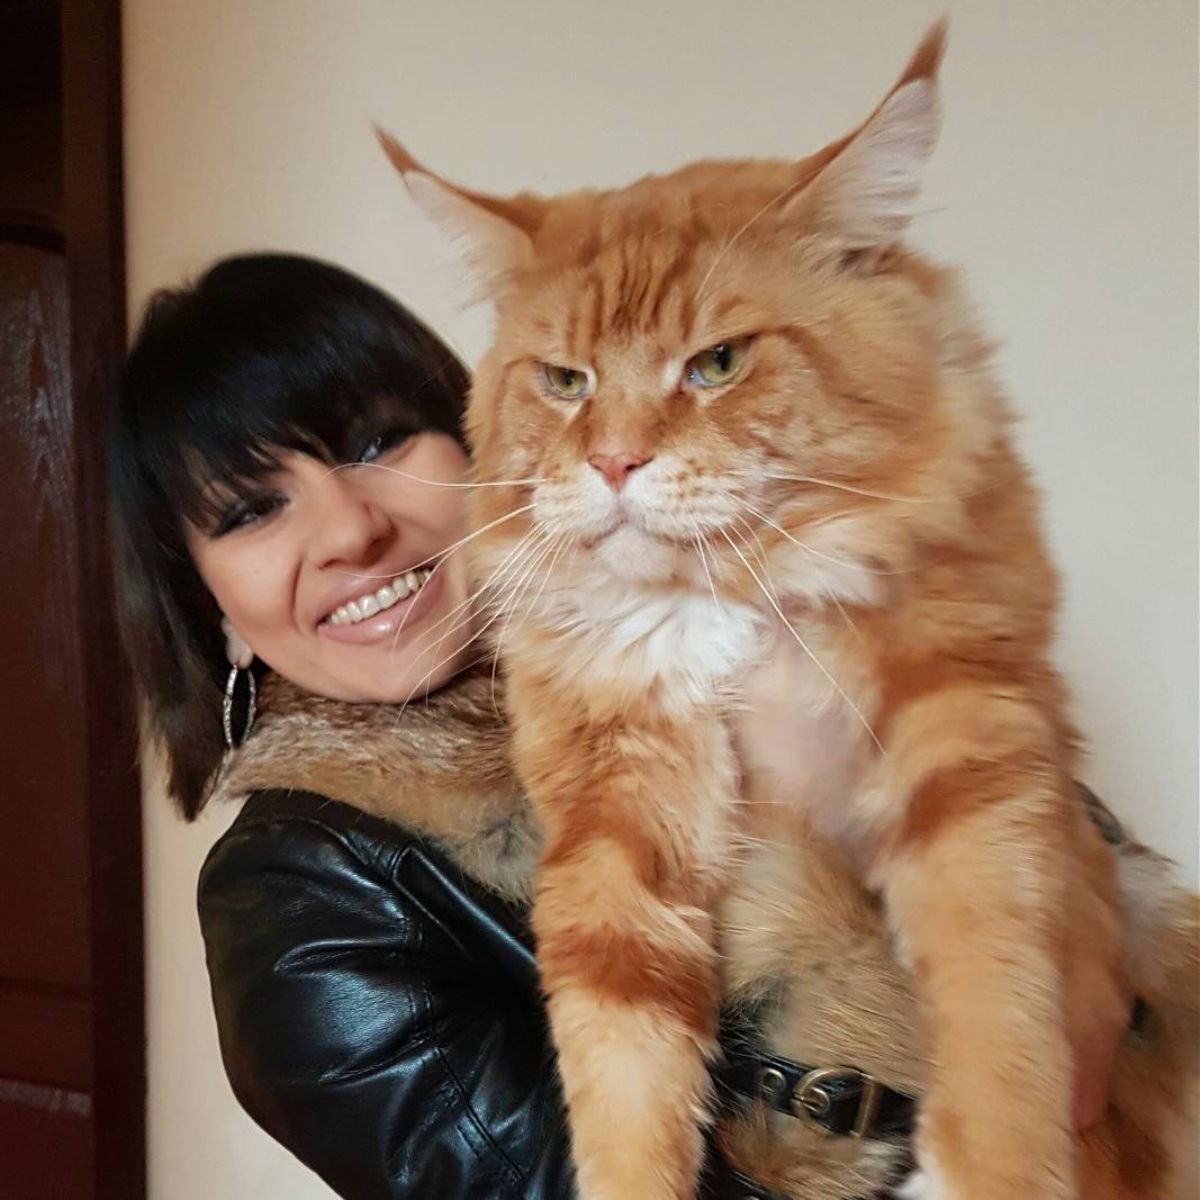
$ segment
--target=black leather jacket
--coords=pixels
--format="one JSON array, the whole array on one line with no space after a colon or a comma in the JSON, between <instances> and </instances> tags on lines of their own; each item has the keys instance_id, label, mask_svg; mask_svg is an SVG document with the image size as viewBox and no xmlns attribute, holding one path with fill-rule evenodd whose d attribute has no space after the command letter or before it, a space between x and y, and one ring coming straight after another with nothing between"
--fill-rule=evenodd
<instances>
[{"instance_id":1,"label":"black leather jacket","mask_svg":"<svg viewBox=\"0 0 1200 1200\"><path fill-rule=\"evenodd\" d=\"M211 852L199 880L199 908L224 1063L237 1098L258 1124L349 1200L568 1200L575 1193L567 1133L525 914L475 884L439 853L394 826L309 792L255 793ZM710 1180L704 1187L710 1197L756 1194L733 1180Z\"/></svg>"}]
</instances>

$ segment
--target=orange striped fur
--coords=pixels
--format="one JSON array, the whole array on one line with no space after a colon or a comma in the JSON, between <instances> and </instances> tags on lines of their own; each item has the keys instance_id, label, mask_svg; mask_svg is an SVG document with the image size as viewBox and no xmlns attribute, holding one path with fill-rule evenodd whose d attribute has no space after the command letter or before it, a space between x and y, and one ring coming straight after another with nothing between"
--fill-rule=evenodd
<instances>
[{"instance_id":1,"label":"orange striped fur","mask_svg":"<svg viewBox=\"0 0 1200 1200\"><path fill-rule=\"evenodd\" d=\"M897 948L913 972L931 1062L918 1153L941 1196L986 1200L1059 1200L1079 1194L1071 1116L1072 1049L1102 1043L1127 1013L1113 900L1112 859L1071 795L1076 743L1050 653L1057 587L1039 530L1037 497L1009 439L1009 411L953 275L903 245L935 134L943 29L934 28L881 105L858 130L802 162L704 162L615 191L501 200L453 188L384 139L418 203L459 236L497 315L495 339L477 374L468 418L477 471L474 554L489 633L506 669L516 765L546 836L533 913L540 960L570 1113L582 1200L682 1200L694 1191L709 1100L706 1066L721 982L712 924L737 846L815 834L834 845L884 903ZM697 372L708 347L734 366L714 383Z\"/></svg>"}]
</instances>

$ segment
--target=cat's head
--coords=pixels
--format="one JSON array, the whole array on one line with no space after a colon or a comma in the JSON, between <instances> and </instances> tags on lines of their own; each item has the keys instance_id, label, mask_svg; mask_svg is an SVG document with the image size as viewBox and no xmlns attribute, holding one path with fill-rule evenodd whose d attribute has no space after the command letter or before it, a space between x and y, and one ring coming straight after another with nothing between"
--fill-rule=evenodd
<instances>
[{"instance_id":1,"label":"cat's head","mask_svg":"<svg viewBox=\"0 0 1200 1200\"><path fill-rule=\"evenodd\" d=\"M510 545L534 526L617 575L651 581L698 577L705 564L695 542L705 543L713 566L731 559L730 538L745 546L747 528L763 531L779 504L804 492L830 494L816 479L840 486L834 498L900 489L921 456L923 440L937 439L938 349L932 310L937 274L902 248L940 123L936 79L945 33L939 24L925 38L891 91L859 129L800 161L705 161L613 191L499 198L468 191L434 176L386 136L385 147L419 205L462 245L480 290L496 305L495 339L478 372L468 418L478 480L520 482L477 490L476 524L497 521L492 545ZM527 504L533 507L507 523L499 519Z\"/></svg>"}]
</instances>

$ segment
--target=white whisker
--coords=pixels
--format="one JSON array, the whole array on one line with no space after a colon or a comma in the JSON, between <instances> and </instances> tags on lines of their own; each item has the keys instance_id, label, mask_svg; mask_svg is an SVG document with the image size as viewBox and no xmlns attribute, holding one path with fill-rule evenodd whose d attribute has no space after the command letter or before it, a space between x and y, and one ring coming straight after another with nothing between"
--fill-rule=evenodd
<instances>
[{"instance_id":1,"label":"white whisker","mask_svg":"<svg viewBox=\"0 0 1200 1200\"><path fill-rule=\"evenodd\" d=\"M541 584L537 592L526 607L526 612L535 610L564 547L569 543L565 536L552 534L546 552L539 556L525 576L531 580L541 566L552 549L553 555L541 573L542 577ZM497 638L493 659L492 684L492 696L493 708L499 713L495 695L496 674L501 654L503 639L527 585L523 580L519 591L514 591L508 604L508 614Z\"/></svg>"},{"instance_id":2,"label":"white whisker","mask_svg":"<svg viewBox=\"0 0 1200 1200\"><path fill-rule=\"evenodd\" d=\"M757 560L765 575L769 578L770 572L765 549L757 533L745 518L735 514L734 519L754 540L757 548L755 552ZM748 540L744 543L749 546ZM748 505L742 505L748 509Z\"/></svg>"},{"instance_id":3,"label":"white whisker","mask_svg":"<svg viewBox=\"0 0 1200 1200\"><path fill-rule=\"evenodd\" d=\"M526 552L524 565L518 567L514 562L510 574L519 569L523 570L522 581L534 570L549 547L553 545L553 534L549 534L543 528L537 532L544 536ZM415 686L401 706L401 714L420 688L422 681L426 686L426 698L433 678L442 666L453 660L458 651L454 651L441 659ZM472 621L476 615L472 613L446 632L433 646L426 647L413 662L418 661L428 652L437 650L451 633ZM477 640L504 615L506 607L502 606L472 635ZM489 656L485 654L475 661L485 661Z\"/></svg>"},{"instance_id":4,"label":"white whisker","mask_svg":"<svg viewBox=\"0 0 1200 1200\"><path fill-rule=\"evenodd\" d=\"M815 477L766 472L762 472L760 477L776 480L807 483L874 499L915 504L935 503L938 498L894 495L857 487L847 484Z\"/></svg>"},{"instance_id":5,"label":"white whisker","mask_svg":"<svg viewBox=\"0 0 1200 1200\"><path fill-rule=\"evenodd\" d=\"M456 650L445 656L437 663L415 684L399 707L396 720L398 725L406 709L424 684L426 690L426 697L428 697L433 678L442 666L452 661L461 650ZM476 632L476 637L480 636L499 617L492 617L483 627ZM473 659L471 665L486 661L489 655L485 654ZM440 645L444 640L444 636L437 644ZM424 655L424 650L418 659Z\"/></svg>"},{"instance_id":6,"label":"white whisker","mask_svg":"<svg viewBox=\"0 0 1200 1200\"><path fill-rule=\"evenodd\" d=\"M413 661L417 662L429 652L436 652L452 634L473 624L479 616L472 603L482 598L497 575L506 570L510 574L521 568L521 559L529 560L545 542L545 530L536 530L525 536L514 550L521 551L519 556L510 551L485 583L465 602L456 607L455 613L472 604L463 617L443 633L436 643L426 647ZM455 614L451 613L437 623L442 624ZM542 534L540 538L535 538L534 534ZM479 636L481 629L474 636Z\"/></svg>"},{"instance_id":7,"label":"white whisker","mask_svg":"<svg viewBox=\"0 0 1200 1200\"><path fill-rule=\"evenodd\" d=\"M521 550L523 546L527 545L539 531L535 528L527 532L509 551L497 566L488 580L431 626L425 633L431 634L462 611L469 608L484 592L492 581ZM408 619L408 612L392 639L392 651L398 644L399 638ZM464 623L475 618L472 610L466 619L455 625L454 629L461 628ZM436 567L430 577L437 571Z\"/></svg>"},{"instance_id":8,"label":"white whisker","mask_svg":"<svg viewBox=\"0 0 1200 1200\"><path fill-rule=\"evenodd\" d=\"M533 552L522 566L519 577L515 568L506 586L506 594L497 605L497 616L504 616L504 622L497 640L496 658L498 662L500 644L515 614L520 600L535 577L539 567L561 543L559 535L547 532ZM543 576L543 587L546 580Z\"/></svg>"},{"instance_id":9,"label":"white whisker","mask_svg":"<svg viewBox=\"0 0 1200 1200\"><path fill-rule=\"evenodd\" d=\"M535 504L531 503L520 507L490 522L453 543L448 547L410 566L406 570L415 570L447 558L485 532L534 508ZM339 569L338 573L360 577L366 579L378 578L387 579L395 578L395 574L369 573Z\"/></svg>"},{"instance_id":10,"label":"white whisker","mask_svg":"<svg viewBox=\"0 0 1200 1200\"><path fill-rule=\"evenodd\" d=\"M694 542L696 546L699 558L710 588L714 605L719 609L721 605L716 590L714 581L709 566L703 543L703 537L698 524L690 513L685 513L695 532Z\"/></svg>"},{"instance_id":11,"label":"white whisker","mask_svg":"<svg viewBox=\"0 0 1200 1200\"><path fill-rule=\"evenodd\" d=\"M817 568L813 568L818 580L827 596L838 610L843 620L851 632L861 643L864 639L861 632L853 621L836 592L828 586L822 573Z\"/></svg>"},{"instance_id":12,"label":"white whisker","mask_svg":"<svg viewBox=\"0 0 1200 1200\"><path fill-rule=\"evenodd\" d=\"M892 576L910 573L916 569L915 567L891 569L886 570L870 567L852 560L841 559L818 550L797 538L792 534L765 514L743 502L742 506L799 548L814 556L839 566L861 571L867 574L878 576Z\"/></svg>"},{"instance_id":13,"label":"white whisker","mask_svg":"<svg viewBox=\"0 0 1200 1200\"><path fill-rule=\"evenodd\" d=\"M862 711L802 638L785 615L777 600L759 577L750 563L724 529L719 529L721 533L734 551L741 560L780 619L789 630L799 646L826 678L857 717L879 750L883 753L884 747Z\"/></svg>"},{"instance_id":14,"label":"white whisker","mask_svg":"<svg viewBox=\"0 0 1200 1200\"><path fill-rule=\"evenodd\" d=\"M427 644L413 660L413 666L431 652L436 653L449 636L461 629L473 625L478 616L473 606L493 577L507 568L516 569L517 561L526 554L536 552L536 538L545 531L535 529L528 532L505 556L486 583L469 596L453 610L444 616L426 632L431 633L466 608L466 614L433 643ZM396 718L397 725L409 704L424 682L428 698L432 679L440 667L454 658L457 649L435 664L414 686L399 708ZM482 629L473 630L471 640L478 639L486 628L486 623ZM472 664L487 660L485 654L473 660Z\"/></svg>"},{"instance_id":15,"label":"white whisker","mask_svg":"<svg viewBox=\"0 0 1200 1200\"><path fill-rule=\"evenodd\" d=\"M786 188L770 199L739 228L722 247L706 273L695 293L695 301L698 305L709 282L717 267L727 253L747 231L773 207L797 189L798 184L789 184Z\"/></svg>"},{"instance_id":16,"label":"white whisker","mask_svg":"<svg viewBox=\"0 0 1200 1200\"><path fill-rule=\"evenodd\" d=\"M542 583L529 606L531 610L536 608L542 596L563 548L568 544L568 539L564 536L558 535L557 547L553 556L543 572Z\"/></svg>"},{"instance_id":17,"label":"white whisker","mask_svg":"<svg viewBox=\"0 0 1200 1200\"><path fill-rule=\"evenodd\" d=\"M535 478L471 482L457 481L452 482L427 479L385 464L376 462L353 462L336 465L328 469L330 474L349 469L359 470L365 468L383 471L427 486L454 489L471 489L483 487L501 487L525 485L534 485L547 482L545 478Z\"/></svg>"},{"instance_id":18,"label":"white whisker","mask_svg":"<svg viewBox=\"0 0 1200 1200\"><path fill-rule=\"evenodd\" d=\"M391 639L389 650L394 654L409 618L416 605L415 599L406 610ZM448 559L448 555L438 561L421 587L427 586Z\"/></svg>"}]
</instances>

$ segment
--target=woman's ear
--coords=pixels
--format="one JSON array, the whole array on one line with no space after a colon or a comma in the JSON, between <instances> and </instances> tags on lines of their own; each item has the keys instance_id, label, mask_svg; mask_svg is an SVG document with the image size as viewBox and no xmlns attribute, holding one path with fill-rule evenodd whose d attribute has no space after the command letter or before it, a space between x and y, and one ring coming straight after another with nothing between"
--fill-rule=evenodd
<instances>
[{"instance_id":1,"label":"woman's ear","mask_svg":"<svg viewBox=\"0 0 1200 1200\"><path fill-rule=\"evenodd\" d=\"M222 616L221 624L225 639L226 655L230 665L242 669L248 669L254 660L254 653L226 616Z\"/></svg>"}]
</instances>

